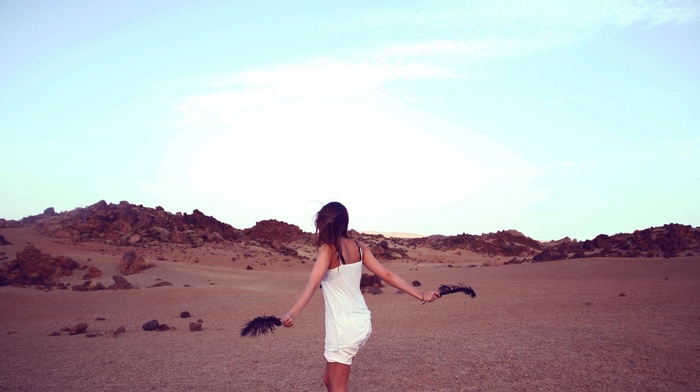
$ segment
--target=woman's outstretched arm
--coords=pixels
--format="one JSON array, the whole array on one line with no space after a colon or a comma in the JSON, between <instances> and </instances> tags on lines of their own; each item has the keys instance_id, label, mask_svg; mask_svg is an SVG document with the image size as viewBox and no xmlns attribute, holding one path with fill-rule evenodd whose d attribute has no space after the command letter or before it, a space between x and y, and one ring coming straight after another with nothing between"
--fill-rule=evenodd
<instances>
[{"instance_id":1,"label":"woman's outstretched arm","mask_svg":"<svg viewBox=\"0 0 700 392\"><path fill-rule=\"evenodd\" d=\"M434 290L428 291L423 291L411 285L398 275L380 264L371 252L364 244L360 243L363 251L363 264L367 268L381 279L390 285L407 293L418 299L427 302L432 302L440 297L440 293Z\"/></svg>"},{"instance_id":2,"label":"woman's outstretched arm","mask_svg":"<svg viewBox=\"0 0 700 392\"><path fill-rule=\"evenodd\" d=\"M292 327L297 316L305 307L307 305L318 288L322 279L329 267L331 260L332 252L331 247L324 243L319 249L319 253L317 259L311 272L306 286L292 307L281 319L282 325L286 327Z\"/></svg>"}]
</instances>

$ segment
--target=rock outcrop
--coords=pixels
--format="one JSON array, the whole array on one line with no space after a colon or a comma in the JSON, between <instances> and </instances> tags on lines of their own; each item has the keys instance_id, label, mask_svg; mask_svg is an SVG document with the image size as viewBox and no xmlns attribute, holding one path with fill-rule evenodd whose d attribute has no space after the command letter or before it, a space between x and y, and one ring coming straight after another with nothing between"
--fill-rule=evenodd
<instances>
[{"instance_id":1,"label":"rock outcrop","mask_svg":"<svg viewBox=\"0 0 700 392\"><path fill-rule=\"evenodd\" d=\"M41 251L32 245L27 245L24 250L18 252L15 259L3 264L0 267L0 276L4 277L3 282L20 286L29 285L54 286L62 276L71 276L74 269L78 268L79 264L71 258L64 256L58 256L54 257Z\"/></svg>"},{"instance_id":2,"label":"rock outcrop","mask_svg":"<svg viewBox=\"0 0 700 392\"><path fill-rule=\"evenodd\" d=\"M610 257L662 257L666 258L682 256L691 256L700 254L700 228L677 224L668 224L661 227L650 228L636 231L630 234L626 233L615 234L611 236L603 234L599 235L593 239L580 242L567 239L548 244L544 244L544 250L533 257L533 262L581 258Z\"/></svg>"}]
</instances>

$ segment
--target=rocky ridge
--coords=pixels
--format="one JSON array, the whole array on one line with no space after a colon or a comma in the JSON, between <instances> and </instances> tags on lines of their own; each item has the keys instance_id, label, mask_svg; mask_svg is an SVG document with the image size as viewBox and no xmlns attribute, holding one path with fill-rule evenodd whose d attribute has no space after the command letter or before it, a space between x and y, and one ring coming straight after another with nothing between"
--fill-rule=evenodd
<instances>
[{"instance_id":1,"label":"rocky ridge","mask_svg":"<svg viewBox=\"0 0 700 392\"><path fill-rule=\"evenodd\" d=\"M192 214L167 212L161 207L150 208L123 201L117 204L109 204L102 200L93 205L60 213L49 207L41 214L27 217L17 221L0 219L0 228L20 227L33 229L45 236L70 239L75 242L99 242L112 245L137 247L163 243L180 244L195 248L207 243L231 242L236 243L252 242L286 256L301 258L294 247L314 245L314 234L302 231L298 226L274 220L265 220L248 229L237 229L195 209ZM535 262L590 257L671 257L700 255L700 228L677 224L668 224L663 226L612 235L602 234L591 240L579 241L566 238L557 241L541 242L528 237L514 229L479 235L462 233L454 236L436 235L419 238L392 238L377 234L364 234L353 231L352 235L365 243L380 260L410 259L410 250L420 247L441 251L467 251L486 256L511 258L510 263Z\"/></svg>"}]
</instances>

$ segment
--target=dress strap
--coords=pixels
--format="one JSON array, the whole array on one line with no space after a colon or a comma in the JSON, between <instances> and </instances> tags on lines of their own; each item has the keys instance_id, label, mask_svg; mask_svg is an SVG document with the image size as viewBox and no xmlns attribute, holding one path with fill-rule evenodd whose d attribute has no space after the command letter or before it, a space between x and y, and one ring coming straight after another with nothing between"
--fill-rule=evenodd
<instances>
[{"instance_id":1,"label":"dress strap","mask_svg":"<svg viewBox=\"0 0 700 392\"><path fill-rule=\"evenodd\" d=\"M346 263L342 254L341 250L339 249L337 250L337 254L339 257L339 259L344 266Z\"/></svg>"},{"instance_id":2,"label":"dress strap","mask_svg":"<svg viewBox=\"0 0 700 392\"><path fill-rule=\"evenodd\" d=\"M356 239L355 241L359 251L360 257L360 261L363 261L363 256L361 247L358 241Z\"/></svg>"}]
</instances>

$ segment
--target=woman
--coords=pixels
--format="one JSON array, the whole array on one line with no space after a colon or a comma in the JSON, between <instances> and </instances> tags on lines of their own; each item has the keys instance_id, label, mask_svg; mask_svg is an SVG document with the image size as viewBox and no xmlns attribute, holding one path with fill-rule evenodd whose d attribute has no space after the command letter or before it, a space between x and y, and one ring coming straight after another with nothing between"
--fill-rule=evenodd
<instances>
[{"instance_id":1,"label":"woman","mask_svg":"<svg viewBox=\"0 0 700 392\"><path fill-rule=\"evenodd\" d=\"M370 312L366 305L359 287L363 265L385 282L424 302L432 302L441 296L437 291L421 291L409 284L403 279L380 264L367 247L358 241L348 238L347 231L349 219L347 210L340 202L332 202L323 206L316 216L316 242L319 247L317 259L311 272L306 286L289 312L282 317L282 326L292 327L296 318L308 303L321 283L325 304L325 323L326 333L324 353L327 362L324 377L324 382L328 390L335 392L348 390L348 382L352 360L360 347L365 344L371 333Z\"/></svg>"}]
</instances>

